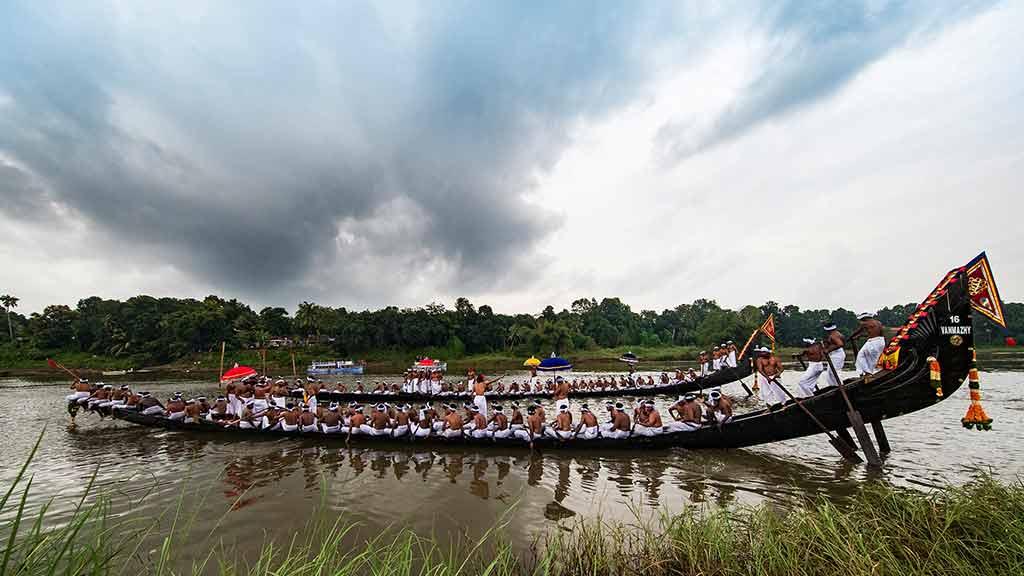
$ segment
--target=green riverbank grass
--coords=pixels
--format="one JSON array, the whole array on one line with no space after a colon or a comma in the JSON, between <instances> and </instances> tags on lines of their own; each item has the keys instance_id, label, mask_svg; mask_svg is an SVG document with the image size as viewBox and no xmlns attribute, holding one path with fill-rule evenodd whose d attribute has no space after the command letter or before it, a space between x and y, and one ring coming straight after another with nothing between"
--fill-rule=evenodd
<instances>
[{"instance_id":1,"label":"green riverbank grass","mask_svg":"<svg viewBox=\"0 0 1024 576\"><path fill-rule=\"evenodd\" d=\"M733 510L702 511L694 508L644 524L607 523L596 520L582 521L539 537L531 551L514 551L504 538L506 518L478 539L461 538L449 547L400 527L367 539L355 537L356 526L317 513L304 529L283 540L265 539L256 557L243 557L216 536L218 527L196 537L192 521L200 511L186 512L184 490L177 504L156 519L114 515L104 489L78 501L71 513L55 523L50 512L51 501L34 510L25 506L33 486L27 461L0 501L0 543L0 575L228 574L241 576L398 575L455 576L533 574L568 575L844 575L1012 575L1024 573L1024 484L1005 485L985 476L966 486L925 494L876 483L865 486L855 497L835 503L822 499L808 501L804 507L784 510L769 505ZM183 541L207 543L203 552L187 559L179 556ZM231 522L228 511L217 523Z\"/></svg>"}]
</instances>

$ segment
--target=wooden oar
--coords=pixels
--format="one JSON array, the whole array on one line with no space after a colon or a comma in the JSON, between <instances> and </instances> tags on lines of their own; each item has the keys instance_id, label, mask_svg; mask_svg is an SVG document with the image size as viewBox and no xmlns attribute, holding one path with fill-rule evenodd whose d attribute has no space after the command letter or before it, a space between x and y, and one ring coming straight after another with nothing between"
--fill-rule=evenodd
<instances>
[{"instance_id":1,"label":"wooden oar","mask_svg":"<svg viewBox=\"0 0 1024 576\"><path fill-rule=\"evenodd\" d=\"M64 371L77 380L81 380L80 379L79 375L72 371L67 368L58 362L48 357L47 362L50 367L55 369L59 369Z\"/></svg>"},{"instance_id":2,"label":"wooden oar","mask_svg":"<svg viewBox=\"0 0 1024 576\"><path fill-rule=\"evenodd\" d=\"M817 426L826 434L831 445L846 459L856 462L861 462L862 460L856 453L854 448L840 438L836 436L803 404L802 400L797 398L774 377L768 377L768 380L778 386L790 399L794 401Z\"/></svg>"},{"instance_id":3,"label":"wooden oar","mask_svg":"<svg viewBox=\"0 0 1024 576\"><path fill-rule=\"evenodd\" d=\"M818 344L829 367L831 373L838 384L838 387L848 409L847 416L857 436L857 440L861 447L869 464L877 467L881 467L882 463L877 451L868 433L861 414L854 407L848 396L843 382L836 368L833 364L829 355L825 353L823 345L819 342Z\"/></svg>"}]
</instances>

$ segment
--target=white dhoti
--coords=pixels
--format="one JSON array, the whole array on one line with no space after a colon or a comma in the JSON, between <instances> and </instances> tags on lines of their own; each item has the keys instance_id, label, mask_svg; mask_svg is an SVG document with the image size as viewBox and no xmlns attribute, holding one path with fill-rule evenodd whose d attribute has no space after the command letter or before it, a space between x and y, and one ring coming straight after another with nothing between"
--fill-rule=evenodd
<instances>
[{"instance_id":1,"label":"white dhoti","mask_svg":"<svg viewBox=\"0 0 1024 576\"><path fill-rule=\"evenodd\" d=\"M490 438L494 433L486 429L475 429L471 431L471 436L476 439Z\"/></svg>"},{"instance_id":2,"label":"white dhoti","mask_svg":"<svg viewBox=\"0 0 1024 576\"><path fill-rule=\"evenodd\" d=\"M512 428L508 428L503 430L497 430L493 431L493 438L508 438L512 436L513 432Z\"/></svg>"},{"instance_id":3,"label":"white dhoti","mask_svg":"<svg viewBox=\"0 0 1024 576\"><path fill-rule=\"evenodd\" d=\"M171 420L183 420L187 414L183 411L179 412L174 412L167 414L167 418Z\"/></svg>"},{"instance_id":4,"label":"white dhoti","mask_svg":"<svg viewBox=\"0 0 1024 576\"><path fill-rule=\"evenodd\" d=\"M629 437L630 432L625 430L608 430L606 431L602 431L602 435L604 438L615 439L624 439Z\"/></svg>"},{"instance_id":5,"label":"white dhoti","mask_svg":"<svg viewBox=\"0 0 1024 576\"><path fill-rule=\"evenodd\" d=\"M839 348L832 351L829 355L832 364L837 372L842 370L845 362L846 353L844 348ZM840 383L829 368L828 373L828 379L830 384L837 387ZM826 370L828 367L827 362L826 364Z\"/></svg>"},{"instance_id":6,"label":"white dhoti","mask_svg":"<svg viewBox=\"0 0 1024 576\"><path fill-rule=\"evenodd\" d=\"M633 431L634 434L640 436L647 436L647 437L659 435L663 433L664 431L662 427L650 427L642 425L637 425Z\"/></svg>"},{"instance_id":7,"label":"white dhoti","mask_svg":"<svg viewBox=\"0 0 1024 576\"><path fill-rule=\"evenodd\" d=\"M279 422L281 430L287 432L294 432L298 430L299 426L298 424L291 425L283 420Z\"/></svg>"},{"instance_id":8,"label":"white dhoti","mask_svg":"<svg viewBox=\"0 0 1024 576\"><path fill-rule=\"evenodd\" d=\"M417 426L414 433L414 437L421 438L430 436L432 429L431 427L423 427Z\"/></svg>"},{"instance_id":9,"label":"white dhoti","mask_svg":"<svg viewBox=\"0 0 1024 576\"><path fill-rule=\"evenodd\" d=\"M232 415L236 415L236 416L241 414L241 403L238 398L236 394L230 393L227 396L227 412Z\"/></svg>"},{"instance_id":10,"label":"white dhoti","mask_svg":"<svg viewBox=\"0 0 1024 576\"><path fill-rule=\"evenodd\" d=\"M784 403L786 399L786 395L776 383L778 381L776 377L771 381L763 374L757 372L757 377L760 390L760 397L765 404L770 406L772 405Z\"/></svg>"},{"instance_id":11,"label":"white dhoti","mask_svg":"<svg viewBox=\"0 0 1024 576\"><path fill-rule=\"evenodd\" d=\"M239 421L239 428L242 429L255 429L258 427L252 423L252 422L244 420L240 420L242 421Z\"/></svg>"},{"instance_id":12,"label":"white dhoti","mask_svg":"<svg viewBox=\"0 0 1024 576\"><path fill-rule=\"evenodd\" d=\"M376 436L383 436L392 434L392 428L384 428L378 429L371 426L367 424L364 424L359 427L360 432L365 435Z\"/></svg>"},{"instance_id":13,"label":"white dhoti","mask_svg":"<svg viewBox=\"0 0 1024 576\"><path fill-rule=\"evenodd\" d=\"M76 403L81 400L88 398L91 394L87 391L77 391L73 393L66 396L67 403Z\"/></svg>"},{"instance_id":14,"label":"white dhoti","mask_svg":"<svg viewBox=\"0 0 1024 576\"><path fill-rule=\"evenodd\" d=\"M265 412L269 407L268 401L264 398L258 398L253 400L253 404L252 411L255 413Z\"/></svg>"},{"instance_id":15,"label":"white dhoti","mask_svg":"<svg viewBox=\"0 0 1024 576\"><path fill-rule=\"evenodd\" d=\"M319 432L319 427L315 422L314 424L304 425L301 426L300 431L304 433L308 433Z\"/></svg>"},{"instance_id":16,"label":"white dhoti","mask_svg":"<svg viewBox=\"0 0 1024 576\"><path fill-rule=\"evenodd\" d=\"M399 425L393 428L393 436L400 437L405 435L409 433L409 425Z\"/></svg>"},{"instance_id":17,"label":"white dhoti","mask_svg":"<svg viewBox=\"0 0 1024 576\"><path fill-rule=\"evenodd\" d=\"M439 433L443 430L444 426L444 421L442 420L437 420L439 421L434 421L432 425L434 431L438 433Z\"/></svg>"},{"instance_id":18,"label":"white dhoti","mask_svg":"<svg viewBox=\"0 0 1024 576\"><path fill-rule=\"evenodd\" d=\"M446 429L441 432L442 436L446 438L457 438L462 436L462 429Z\"/></svg>"},{"instance_id":19,"label":"white dhoti","mask_svg":"<svg viewBox=\"0 0 1024 576\"><path fill-rule=\"evenodd\" d=\"M578 437L585 440L589 440L597 438L599 434L599 430L598 426L593 426L589 427L586 427L581 430Z\"/></svg>"},{"instance_id":20,"label":"white dhoti","mask_svg":"<svg viewBox=\"0 0 1024 576\"><path fill-rule=\"evenodd\" d=\"M563 440L570 440L573 436L573 431L569 430L570 431L558 430L550 427L545 430L545 436L556 439Z\"/></svg>"},{"instance_id":21,"label":"white dhoti","mask_svg":"<svg viewBox=\"0 0 1024 576\"><path fill-rule=\"evenodd\" d=\"M282 396L273 396L271 399L274 404L275 405L280 408L284 408L287 403L286 397Z\"/></svg>"},{"instance_id":22,"label":"white dhoti","mask_svg":"<svg viewBox=\"0 0 1024 576\"><path fill-rule=\"evenodd\" d=\"M519 429L514 431L514 436L515 438L526 442L530 442L532 440L532 436L529 430L523 429Z\"/></svg>"},{"instance_id":23,"label":"white dhoti","mask_svg":"<svg viewBox=\"0 0 1024 576\"><path fill-rule=\"evenodd\" d=\"M675 421L670 423L665 427L671 432L685 432L698 430L702 427L699 423L687 421Z\"/></svg>"},{"instance_id":24,"label":"white dhoti","mask_svg":"<svg viewBox=\"0 0 1024 576\"><path fill-rule=\"evenodd\" d=\"M318 401L315 394L310 396L307 403L311 412L316 413Z\"/></svg>"},{"instance_id":25,"label":"white dhoti","mask_svg":"<svg viewBox=\"0 0 1024 576\"><path fill-rule=\"evenodd\" d=\"M860 349L857 356L855 366L858 373L863 374L873 374L878 371L877 364L885 346L885 340L880 335L867 340Z\"/></svg>"},{"instance_id":26,"label":"white dhoti","mask_svg":"<svg viewBox=\"0 0 1024 576\"><path fill-rule=\"evenodd\" d=\"M482 395L476 395L473 400L474 404L477 408L480 414L484 415L486 417L488 413L487 410L487 401L486 396Z\"/></svg>"},{"instance_id":27,"label":"white dhoti","mask_svg":"<svg viewBox=\"0 0 1024 576\"><path fill-rule=\"evenodd\" d=\"M142 411L142 415L161 415L164 413L164 409L160 405L155 405L147 408Z\"/></svg>"},{"instance_id":28,"label":"white dhoti","mask_svg":"<svg viewBox=\"0 0 1024 576\"><path fill-rule=\"evenodd\" d=\"M809 362L807 367L798 383L798 389L797 396L803 398L813 396L815 392L820 375L828 369L825 362Z\"/></svg>"},{"instance_id":29,"label":"white dhoti","mask_svg":"<svg viewBox=\"0 0 1024 576\"><path fill-rule=\"evenodd\" d=\"M325 424L321 423L321 429L324 434L335 434L340 433L341 429L341 425L340 424L332 426L329 426Z\"/></svg>"}]
</instances>

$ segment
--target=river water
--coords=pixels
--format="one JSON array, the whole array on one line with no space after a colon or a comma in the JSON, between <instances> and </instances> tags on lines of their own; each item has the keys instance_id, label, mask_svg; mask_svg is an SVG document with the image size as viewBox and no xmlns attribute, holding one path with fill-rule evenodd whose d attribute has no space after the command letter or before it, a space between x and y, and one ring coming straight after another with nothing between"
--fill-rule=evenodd
<instances>
[{"instance_id":1,"label":"river water","mask_svg":"<svg viewBox=\"0 0 1024 576\"><path fill-rule=\"evenodd\" d=\"M114 508L120 513L154 517L185 495L186 505L198 511L193 538L180 543L177 553L189 557L206 551L205 535L214 530L242 554L255 554L265 533L285 540L304 524L313 510L323 505L347 520L358 522L363 536L393 526L407 526L425 535L479 534L507 517L507 534L517 548L526 550L541 531L570 526L575 520L598 517L629 521L691 506L720 507L768 502L781 506L794 505L810 494L841 500L868 479L925 490L968 481L984 470L1007 482L1024 476L1024 371L982 372L984 406L995 422L992 432L965 431L959 422L968 404L966 386L938 405L885 423L893 451L880 472L844 462L821 436L739 450L686 452L682 450L588 454L530 453L525 450L382 449L317 445L316 441L300 439L233 441L146 429L81 413L76 428L69 427L64 407L65 385L14 379L0 380L0 426L4 448L0 466L0 486L5 490L41 432L41 447L29 470L34 477L30 508L55 496L53 522L66 515L94 472L100 485L117 490ZM133 386L164 398L174 391L216 396L216 385L208 382L135 380ZM784 382L794 390L797 374L786 373ZM739 402L738 412L756 407L753 403ZM734 383L724 392L744 395Z\"/></svg>"}]
</instances>

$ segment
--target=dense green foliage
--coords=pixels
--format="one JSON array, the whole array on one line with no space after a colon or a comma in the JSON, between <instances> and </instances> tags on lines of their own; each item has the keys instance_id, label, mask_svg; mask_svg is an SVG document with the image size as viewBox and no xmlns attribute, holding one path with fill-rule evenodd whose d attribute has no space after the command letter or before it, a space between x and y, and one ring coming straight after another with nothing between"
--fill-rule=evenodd
<instances>
[{"instance_id":1,"label":"dense green foliage","mask_svg":"<svg viewBox=\"0 0 1024 576\"><path fill-rule=\"evenodd\" d=\"M210 296L203 300L160 298L141 295L122 302L92 297L79 301L75 308L57 304L26 317L9 308L10 331L14 336L13 348L6 330L1 339L10 354L38 358L52 352L83 353L116 358L132 358L144 362L165 362L212 350L225 340L230 349L263 347L274 338L288 337L295 342L323 344L337 354L356 356L371 350L435 354L450 358L498 352L525 354L567 353L603 347L707 346L730 339L741 343L770 314L775 314L778 339L782 345L799 345L801 338L820 334L822 324L832 321L848 334L856 325L855 313L848 310L804 310L771 302L738 310L723 309L714 300L700 300L658 312L650 310L635 312L618 298L580 299L558 313L549 305L539 314L498 315L487 305L476 307L463 297L450 309L438 303L415 309L385 308L373 311L352 311L302 302L293 316L281 307L267 307L257 312L241 302ZM915 305L887 307L878 312L880 320L888 326L900 326ZM1024 304L1012 303L1006 306L1012 334L1024 334ZM978 339L981 344L1002 341L1000 330L987 321L978 321Z\"/></svg>"},{"instance_id":2,"label":"dense green foliage","mask_svg":"<svg viewBox=\"0 0 1024 576\"><path fill-rule=\"evenodd\" d=\"M507 518L478 538L458 537L451 547L400 526L376 535L356 536L357 527L345 522L321 504L302 531L277 537L260 530L252 536L263 539L258 552L244 557L218 536L217 526L204 534L193 523L202 508L203 489L190 494L187 481L177 505L156 516L120 515L111 510L112 496L124 501L125 495L90 485L67 518L50 512L51 501L37 508L26 506L33 486L25 463L0 501L0 574L205 574L304 576L364 574L387 575L540 575L565 576L639 574L655 576L674 574L759 575L1010 575L1024 572L1024 484L1005 485L985 476L964 487L951 487L928 494L894 488L884 483L869 483L853 498L836 502L821 498L782 510L777 506L711 510L685 506L679 513L636 525L584 520L540 536L536 547L517 552L503 537L509 527Z\"/></svg>"}]
</instances>

